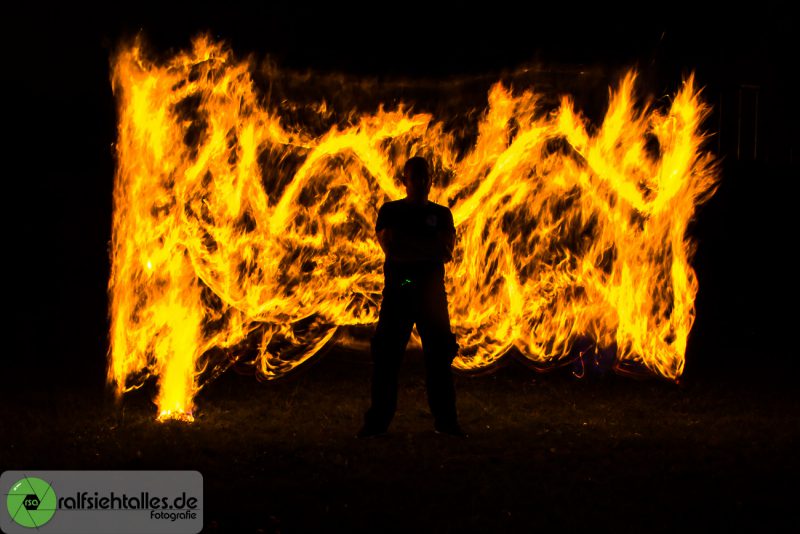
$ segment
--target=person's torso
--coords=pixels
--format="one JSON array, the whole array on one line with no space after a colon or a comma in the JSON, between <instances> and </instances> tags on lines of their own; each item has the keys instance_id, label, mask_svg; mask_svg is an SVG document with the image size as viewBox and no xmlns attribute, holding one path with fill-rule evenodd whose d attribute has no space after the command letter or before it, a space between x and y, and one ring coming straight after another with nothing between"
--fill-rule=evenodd
<instances>
[{"instance_id":1,"label":"person's torso","mask_svg":"<svg viewBox=\"0 0 800 534\"><path fill-rule=\"evenodd\" d=\"M412 238L428 238L436 236L440 231L448 229L452 223L448 224L449 220L449 210L445 207L430 201L423 204L415 204L403 199L384 203L384 228L390 228L396 232L402 232ZM434 259L423 261L397 261L387 256L384 265L384 272L387 284L394 283L435 283L444 280L444 262L440 259Z\"/></svg>"}]
</instances>

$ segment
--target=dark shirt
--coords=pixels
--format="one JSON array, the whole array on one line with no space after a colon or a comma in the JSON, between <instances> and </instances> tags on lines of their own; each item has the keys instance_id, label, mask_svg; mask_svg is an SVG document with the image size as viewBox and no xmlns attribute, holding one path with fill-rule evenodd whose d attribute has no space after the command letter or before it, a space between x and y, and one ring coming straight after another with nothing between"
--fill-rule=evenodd
<instances>
[{"instance_id":1,"label":"dark shirt","mask_svg":"<svg viewBox=\"0 0 800 534\"><path fill-rule=\"evenodd\" d=\"M401 200L387 202L380 208L376 223L376 232L386 228L391 229L396 238L423 241L435 240L441 233L454 230L454 223L452 213L447 207L428 201L424 204L416 204L401 198ZM402 284L423 279L443 279L445 258L444 253L413 261L397 259L391 255L391 244L384 263L384 272L387 285Z\"/></svg>"}]
</instances>

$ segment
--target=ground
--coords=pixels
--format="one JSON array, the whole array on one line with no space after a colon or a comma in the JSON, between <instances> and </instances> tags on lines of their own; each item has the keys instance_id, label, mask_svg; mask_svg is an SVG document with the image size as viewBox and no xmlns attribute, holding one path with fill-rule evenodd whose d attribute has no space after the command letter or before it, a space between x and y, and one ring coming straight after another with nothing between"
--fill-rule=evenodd
<instances>
[{"instance_id":1,"label":"ground","mask_svg":"<svg viewBox=\"0 0 800 534\"><path fill-rule=\"evenodd\" d=\"M611 374L578 380L567 368L540 375L514 361L490 376L456 376L459 414L469 437L465 440L434 434L426 402L421 354L409 351L403 367L398 412L388 435L363 441L353 438L368 402L369 358L364 353L335 349L308 368L282 381L258 382L254 377L228 372L198 394L196 423L156 423L151 390L144 389L115 404L107 390L78 381L40 389L6 390L14 396L0 408L2 469L197 469L204 477L206 532L272 532L319 531L334 528L350 531L492 531L579 530L656 531L688 528L786 530L797 526L795 481L800 473L797 445L800 434L800 403L788 377L769 380L742 375L700 373L677 384L660 380L636 380Z\"/></svg>"}]
</instances>

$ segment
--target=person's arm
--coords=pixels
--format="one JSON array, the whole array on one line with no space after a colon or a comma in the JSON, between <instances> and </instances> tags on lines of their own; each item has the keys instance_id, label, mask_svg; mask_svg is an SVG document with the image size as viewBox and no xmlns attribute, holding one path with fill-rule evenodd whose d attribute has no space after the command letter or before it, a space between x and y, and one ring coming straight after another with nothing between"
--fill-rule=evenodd
<instances>
[{"instance_id":1,"label":"person's arm","mask_svg":"<svg viewBox=\"0 0 800 534\"><path fill-rule=\"evenodd\" d=\"M440 241L443 253L443 258L445 263L449 262L453 260L453 255L456 239L456 234L452 212L448 209L443 212L444 220L443 218L444 223L437 233L437 236Z\"/></svg>"},{"instance_id":2,"label":"person's arm","mask_svg":"<svg viewBox=\"0 0 800 534\"><path fill-rule=\"evenodd\" d=\"M392 216L391 218L386 203L379 209L376 221L376 233L378 240L380 246L387 257L390 255L390 251L392 239L392 231L390 227Z\"/></svg>"},{"instance_id":3,"label":"person's arm","mask_svg":"<svg viewBox=\"0 0 800 534\"><path fill-rule=\"evenodd\" d=\"M456 238L456 233L454 228L447 228L439 232L439 236L444 253L443 257L445 262L449 262L453 260L453 255Z\"/></svg>"},{"instance_id":4,"label":"person's arm","mask_svg":"<svg viewBox=\"0 0 800 534\"><path fill-rule=\"evenodd\" d=\"M385 255L389 255L390 244L392 241L393 233L390 228L383 228L377 231L378 241Z\"/></svg>"}]
</instances>

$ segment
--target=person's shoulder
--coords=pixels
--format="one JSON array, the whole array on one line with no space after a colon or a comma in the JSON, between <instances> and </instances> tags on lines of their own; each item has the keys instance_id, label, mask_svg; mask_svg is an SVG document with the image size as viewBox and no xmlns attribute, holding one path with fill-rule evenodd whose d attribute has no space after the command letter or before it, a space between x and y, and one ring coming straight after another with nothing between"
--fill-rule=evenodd
<instances>
[{"instance_id":1,"label":"person's shoulder","mask_svg":"<svg viewBox=\"0 0 800 534\"><path fill-rule=\"evenodd\" d=\"M398 203L400 201L387 201L380 206L378 213L381 214L387 214L396 212L399 208Z\"/></svg>"},{"instance_id":2,"label":"person's shoulder","mask_svg":"<svg viewBox=\"0 0 800 534\"><path fill-rule=\"evenodd\" d=\"M442 221L441 226L445 227L454 228L454 219L451 210L446 206L433 202L431 202L429 207L440 221Z\"/></svg>"},{"instance_id":3,"label":"person's shoulder","mask_svg":"<svg viewBox=\"0 0 800 534\"><path fill-rule=\"evenodd\" d=\"M447 206L433 202L434 201L429 201L429 207L434 210L443 214L448 214L452 215L451 210Z\"/></svg>"},{"instance_id":4,"label":"person's shoulder","mask_svg":"<svg viewBox=\"0 0 800 534\"><path fill-rule=\"evenodd\" d=\"M384 209L389 210L397 209L402 207L404 203L401 198L401 200L388 201L384 203L383 204L380 209Z\"/></svg>"}]
</instances>

